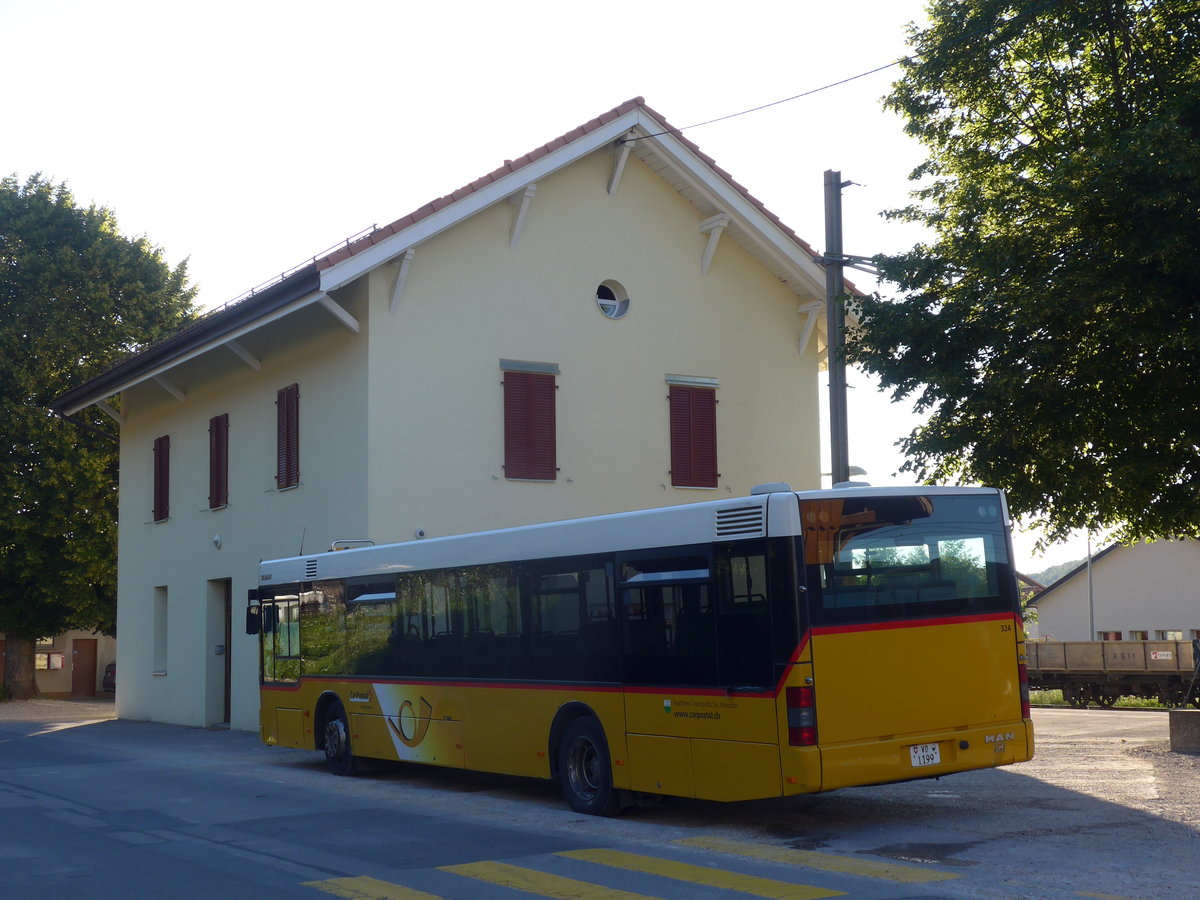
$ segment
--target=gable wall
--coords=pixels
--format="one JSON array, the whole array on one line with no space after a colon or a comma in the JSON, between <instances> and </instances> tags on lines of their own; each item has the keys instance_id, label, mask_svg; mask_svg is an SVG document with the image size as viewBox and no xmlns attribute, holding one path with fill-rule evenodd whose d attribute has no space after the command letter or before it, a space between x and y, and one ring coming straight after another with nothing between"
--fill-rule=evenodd
<instances>
[{"instance_id":1,"label":"gable wall","mask_svg":"<svg viewBox=\"0 0 1200 900\"><path fill-rule=\"evenodd\" d=\"M408 539L421 527L428 536L744 494L757 482L787 480L798 488L819 487L819 441L815 339L802 358L796 344L803 325L796 295L766 272L726 234L706 276L699 267L707 236L697 230L702 215L641 163L631 157L616 197L607 194L613 152L604 149L539 182L518 247L510 249L510 230L519 205L502 202L417 247L397 314L387 312L396 264L381 267L371 275L371 372L369 481L388 502L371 504L370 531L377 540ZM503 474L502 358L559 364L556 398L558 477L552 484L512 481ZM717 378L719 486L716 491L671 488L666 374ZM632 297L628 315L610 321L595 307L595 289L605 279L618 279Z\"/></svg>"}]
</instances>

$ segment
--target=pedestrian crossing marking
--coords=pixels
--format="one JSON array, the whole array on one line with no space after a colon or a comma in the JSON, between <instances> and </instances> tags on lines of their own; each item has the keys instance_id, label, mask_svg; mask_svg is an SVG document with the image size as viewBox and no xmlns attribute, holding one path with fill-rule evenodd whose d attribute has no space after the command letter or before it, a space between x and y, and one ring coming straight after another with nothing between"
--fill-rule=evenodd
<instances>
[{"instance_id":1,"label":"pedestrian crossing marking","mask_svg":"<svg viewBox=\"0 0 1200 900\"><path fill-rule=\"evenodd\" d=\"M577 860L775 900L814 900L844 895L840 891L729 871L721 868L608 849L563 851L555 855ZM676 845L813 869L875 878L904 883L925 883L955 879L961 876L923 867L872 861L827 853L714 838L699 837L677 840ZM648 896L497 861L483 861L440 867L438 870L557 900L658 900ZM363 875L309 882L303 884L347 900L439 900L437 896Z\"/></svg>"},{"instance_id":2,"label":"pedestrian crossing marking","mask_svg":"<svg viewBox=\"0 0 1200 900\"><path fill-rule=\"evenodd\" d=\"M301 886L307 886L349 900L441 900L437 896L367 876L358 876L329 879L322 881L303 882Z\"/></svg>"},{"instance_id":3,"label":"pedestrian crossing marking","mask_svg":"<svg viewBox=\"0 0 1200 900\"><path fill-rule=\"evenodd\" d=\"M722 869L614 850L593 849L559 852L560 856L711 887L733 890L773 900L813 900L843 895L844 892L727 871Z\"/></svg>"},{"instance_id":4,"label":"pedestrian crossing marking","mask_svg":"<svg viewBox=\"0 0 1200 900\"><path fill-rule=\"evenodd\" d=\"M749 857L826 871L870 877L905 883L925 883L957 879L960 875L921 867L859 859L828 853L733 841L716 838L697 837L678 840L677 844L729 854Z\"/></svg>"},{"instance_id":5,"label":"pedestrian crossing marking","mask_svg":"<svg viewBox=\"0 0 1200 900\"><path fill-rule=\"evenodd\" d=\"M440 867L441 871L462 875L478 880L559 900L657 900L657 898L594 884L501 862L486 861Z\"/></svg>"}]
</instances>

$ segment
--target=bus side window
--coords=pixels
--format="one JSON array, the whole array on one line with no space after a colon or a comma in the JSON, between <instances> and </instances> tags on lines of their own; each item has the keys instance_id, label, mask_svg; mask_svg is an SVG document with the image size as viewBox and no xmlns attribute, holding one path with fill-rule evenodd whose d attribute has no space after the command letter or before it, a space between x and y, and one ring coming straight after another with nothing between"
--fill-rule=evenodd
<instances>
[{"instance_id":1,"label":"bus side window","mask_svg":"<svg viewBox=\"0 0 1200 900\"><path fill-rule=\"evenodd\" d=\"M345 602L346 586L343 581L330 580L310 583L308 591L301 591L297 628L299 643L292 651L300 660L303 674L339 674L353 670L350 665L345 616L347 611Z\"/></svg>"},{"instance_id":2,"label":"bus side window","mask_svg":"<svg viewBox=\"0 0 1200 900\"><path fill-rule=\"evenodd\" d=\"M440 570L431 572L408 573L398 576L396 590L400 615L397 624L401 674L420 676L460 676L464 674L462 612L464 594L460 570Z\"/></svg>"},{"instance_id":3,"label":"bus side window","mask_svg":"<svg viewBox=\"0 0 1200 900\"><path fill-rule=\"evenodd\" d=\"M771 608L767 601L768 591L766 548L760 540L731 543L717 549L716 564L719 597L717 626L719 675L722 685L767 688L773 684Z\"/></svg>"},{"instance_id":4,"label":"bus side window","mask_svg":"<svg viewBox=\"0 0 1200 900\"><path fill-rule=\"evenodd\" d=\"M507 565L473 567L463 572L464 610L466 618L465 651L466 674L475 677L500 677L526 674L524 645L520 609L519 581L514 567Z\"/></svg>"},{"instance_id":5,"label":"bus side window","mask_svg":"<svg viewBox=\"0 0 1200 900\"><path fill-rule=\"evenodd\" d=\"M532 578L532 609L534 617L533 648L534 676L542 677L577 678L580 661L578 643L583 596L580 571L535 574Z\"/></svg>"}]
</instances>

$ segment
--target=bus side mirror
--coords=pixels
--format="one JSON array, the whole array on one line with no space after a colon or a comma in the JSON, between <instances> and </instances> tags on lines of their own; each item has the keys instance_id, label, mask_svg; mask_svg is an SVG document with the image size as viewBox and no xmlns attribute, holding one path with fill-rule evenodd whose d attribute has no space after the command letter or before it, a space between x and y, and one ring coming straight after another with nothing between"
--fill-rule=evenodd
<instances>
[{"instance_id":1,"label":"bus side mirror","mask_svg":"<svg viewBox=\"0 0 1200 900\"><path fill-rule=\"evenodd\" d=\"M248 635L256 635L260 633L261 629L261 606L255 605L246 607L245 630Z\"/></svg>"}]
</instances>

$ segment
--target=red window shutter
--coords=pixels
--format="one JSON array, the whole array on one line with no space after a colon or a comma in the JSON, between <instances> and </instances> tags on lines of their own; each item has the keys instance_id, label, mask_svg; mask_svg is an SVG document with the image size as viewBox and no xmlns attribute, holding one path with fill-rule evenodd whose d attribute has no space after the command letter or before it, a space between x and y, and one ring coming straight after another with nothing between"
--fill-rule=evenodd
<instances>
[{"instance_id":1,"label":"red window shutter","mask_svg":"<svg viewBox=\"0 0 1200 900\"><path fill-rule=\"evenodd\" d=\"M716 399L714 390L677 385L671 385L669 394L670 424L671 476L672 486L695 487L716 487L718 479L716 437Z\"/></svg>"},{"instance_id":2,"label":"red window shutter","mask_svg":"<svg viewBox=\"0 0 1200 900\"><path fill-rule=\"evenodd\" d=\"M555 480L557 474L556 457L555 382L554 375L507 370L504 377L504 413L505 475L509 478L547 480Z\"/></svg>"},{"instance_id":3,"label":"red window shutter","mask_svg":"<svg viewBox=\"0 0 1200 900\"><path fill-rule=\"evenodd\" d=\"M170 440L169 436L163 436L155 439L153 447L153 521L158 522L166 520L169 516L169 460Z\"/></svg>"},{"instance_id":4,"label":"red window shutter","mask_svg":"<svg viewBox=\"0 0 1200 900\"><path fill-rule=\"evenodd\" d=\"M210 468L209 509L224 507L228 502L228 414L223 414L210 419L209 434Z\"/></svg>"},{"instance_id":5,"label":"red window shutter","mask_svg":"<svg viewBox=\"0 0 1200 900\"><path fill-rule=\"evenodd\" d=\"M277 489L299 485L299 474L298 401L299 397L298 384L295 383L277 391Z\"/></svg>"}]
</instances>

